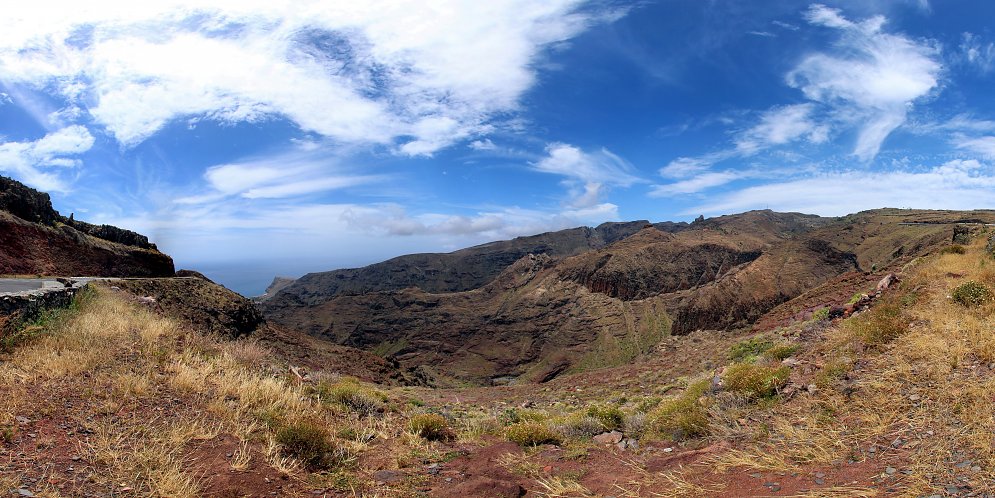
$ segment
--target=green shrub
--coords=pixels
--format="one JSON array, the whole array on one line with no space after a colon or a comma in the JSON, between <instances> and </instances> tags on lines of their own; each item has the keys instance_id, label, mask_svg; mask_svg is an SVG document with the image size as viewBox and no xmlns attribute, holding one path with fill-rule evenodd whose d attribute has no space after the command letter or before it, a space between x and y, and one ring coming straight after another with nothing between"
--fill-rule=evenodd
<instances>
[{"instance_id":1,"label":"green shrub","mask_svg":"<svg viewBox=\"0 0 995 498\"><path fill-rule=\"evenodd\" d=\"M412 432L425 439L433 441L439 441L451 438L451 432L447 421L443 416L436 414L419 414L413 416L409 422L409 427Z\"/></svg>"},{"instance_id":2,"label":"green shrub","mask_svg":"<svg viewBox=\"0 0 995 498\"><path fill-rule=\"evenodd\" d=\"M622 411L618 406L612 405L595 404L588 407L586 412L588 416L596 419L605 430L609 431L618 429L622 426L624 419L624 415Z\"/></svg>"},{"instance_id":3,"label":"green shrub","mask_svg":"<svg viewBox=\"0 0 995 498\"><path fill-rule=\"evenodd\" d=\"M790 368L786 366L777 367L742 363L737 363L728 367L722 378L724 388L728 391L745 395L750 398L756 399L773 397L777 394L777 390L785 384L790 374Z\"/></svg>"},{"instance_id":4,"label":"green shrub","mask_svg":"<svg viewBox=\"0 0 995 498\"><path fill-rule=\"evenodd\" d=\"M539 422L544 422L548 420L548 415L544 412L535 410L512 408L508 408L498 417L503 425L508 425L526 421Z\"/></svg>"},{"instance_id":5,"label":"green shrub","mask_svg":"<svg viewBox=\"0 0 995 498\"><path fill-rule=\"evenodd\" d=\"M731 347L729 356L732 361L753 361L758 356L775 345L774 341L760 337L755 337L739 342Z\"/></svg>"},{"instance_id":6,"label":"green shrub","mask_svg":"<svg viewBox=\"0 0 995 498\"><path fill-rule=\"evenodd\" d=\"M973 281L968 281L953 290L951 296L954 301L966 307L978 306L992 300L992 293L990 289L983 284Z\"/></svg>"},{"instance_id":7,"label":"green shrub","mask_svg":"<svg viewBox=\"0 0 995 498\"><path fill-rule=\"evenodd\" d=\"M513 424L507 427L505 431L505 435L508 440L516 443L523 447L528 446L537 446L543 444L559 444L562 438L559 433L553 430L543 423L526 421Z\"/></svg>"},{"instance_id":8,"label":"green shrub","mask_svg":"<svg viewBox=\"0 0 995 498\"><path fill-rule=\"evenodd\" d=\"M662 400L654 410L647 414L645 424L645 430L650 434L678 441L708 434L709 416L706 402L701 399L710 387L710 381L706 379L692 384L678 397Z\"/></svg>"},{"instance_id":9,"label":"green shrub","mask_svg":"<svg viewBox=\"0 0 995 498\"><path fill-rule=\"evenodd\" d=\"M818 310L813 313L812 320L817 321L821 321L828 320L829 316L830 308L825 307Z\"/></svg>"},{"instance_id":10,"label":"green shrub","mask_svg":"<svg viewBox=\"0 0 995 498\"><path fill-rule=\"evenodd\" d=\"M897 296L893 294L886 294L877 300L875 306L868 311L860 314L846 321L847 326L856 332L858 337L866 344L872 346L884 344L908 332L909 328L909 321L903 309L906 301L905 296Z\"/></svg>"},{"instance_id":11,"label":"green shrub","mask_svg":"<svg viewBox=\"0 0 995 498\"><path fill-rule=\"evenodd\" d=\"M319 382L315 389L321 398L330 402L337 403L353 411L363 415L368 415L385 411L387 398L386 394L374 388L364 386L354 379L344 379L333 383Z\"/></svg>"},{"instance_id":12,"label":"green shrub","mask_svg":"<svg viewBox=\"0 0 995 498\"><path fill-rule=\"evenodd\" d=\"M788 344L778 344L767 350L763 355L764 356L773 360L781 361L793 355L798 349L798 345Z\"/></svg>"},{"instance_id":13,"label":"green shrub","mask_svg":"<svg viewBox=\"0 0 995 498\"><path fill-rule=\"evenodd\" d=\"M298 459L310 468L315 469L327 469L335 466L340 456L340 450L330 442L330 436L328 432L323 426L310 422L299 422L281 427L276 433L276 440L282 446L283 452L287 455Z\"/></svg>"},{"instance_id":14,"label":"green shrub","mask_svg":"<svg viewBox=\"0 0 995 498\"><path fill-rule=\"evenodd\" d=\"M656 407L662 402L662 398L657 396L649 396L641 399L637 402L635 408L636 412L641 413L647 413Z\"/></svg>"},{"instance_id":15,"label":"green shrub","mask_svg":"<svg viewBox=\"0 0 995 498\"><path fill-rule=\"evenodd\" d=\"M852 366L850 362L845 360L834 360L825 364L821 370L815 375L814 382L819 388L824 388L828 387L838 380L844 377L851 370Z\"/></svg>"}]
</instances>

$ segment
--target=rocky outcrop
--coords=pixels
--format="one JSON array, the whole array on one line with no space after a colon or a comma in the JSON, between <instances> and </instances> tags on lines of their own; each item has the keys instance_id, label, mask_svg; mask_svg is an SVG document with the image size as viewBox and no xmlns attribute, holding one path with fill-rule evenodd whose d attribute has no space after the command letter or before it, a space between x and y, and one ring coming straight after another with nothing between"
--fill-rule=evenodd
<instances>
[{"instance_id":1,"label":"rocky outcrop","mask_svg":"<svg viewBox=\"0 0 995 498\"><path fill-rule=\"evenodd\" d=\"M159 251L145 236L126 230L106 225L95 225L63 217L53 209L49 195L29 188L11 179L0 177L0 274L61 275L122 277L173 276L173 259Z\"/></svg>"},{"instance_id":2,"label":"rocky outcrop","mask_svg":"<svg viewBox=\"0 0 995 498\"><path fill-rule=\"evenodd\" d=\"M49 194L32 189L12 179L0 175L0 211L5 211L27 221L51 226L62 219L58 212L53 209Z\"/></svg>"}]
</instances>

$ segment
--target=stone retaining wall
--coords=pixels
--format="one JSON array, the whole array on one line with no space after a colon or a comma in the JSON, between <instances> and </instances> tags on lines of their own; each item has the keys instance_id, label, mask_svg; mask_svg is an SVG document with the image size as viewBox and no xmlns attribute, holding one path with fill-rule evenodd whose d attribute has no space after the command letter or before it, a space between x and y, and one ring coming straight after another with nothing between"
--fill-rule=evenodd
<instances>
[{"instance_id":1,"label":"stone retaining wall","mask_svg":"<svg viewBox=\"0 0 995 498\"><path fill-rule=\"evenodd\" d=\"M88 285L88 281L72 281L70 285L62 288L45 288L21 292L0 294L0 335L33 320L37 319L46 310L68 307L72 302L74 297Z\"/></svg>"}]
</instances>

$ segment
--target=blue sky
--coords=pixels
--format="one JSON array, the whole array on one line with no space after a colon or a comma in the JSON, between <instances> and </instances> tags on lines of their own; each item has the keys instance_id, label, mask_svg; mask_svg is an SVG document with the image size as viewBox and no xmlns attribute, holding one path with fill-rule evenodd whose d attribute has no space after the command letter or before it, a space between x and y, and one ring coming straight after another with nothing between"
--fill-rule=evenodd
<instances>
[{"instance_id":1,"label":"blue sky","mask_svg":"<svg viewBox=\"0 0 995 498\"><path fill-rule=\"evenodd\" d=\"M0 9L0 172L51 193L56 209L93 222L116 224L148 234L183 267L199 269L242 293L257 294L273 276L359 266L409 252L446 251L495 239L617 220L685 220L760 208L837 215L878 207L992 208L995 183L995 35L987 22L995 17L995 3L949 0L807 2L506 0L494 1L163 0L155 2L38 0Z\"/></svg>"}]
</instances>

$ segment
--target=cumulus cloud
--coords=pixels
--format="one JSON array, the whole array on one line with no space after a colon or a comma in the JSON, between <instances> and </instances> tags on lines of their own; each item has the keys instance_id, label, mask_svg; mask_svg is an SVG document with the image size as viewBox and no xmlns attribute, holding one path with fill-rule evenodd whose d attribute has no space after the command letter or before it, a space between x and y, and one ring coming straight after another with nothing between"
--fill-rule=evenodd
<instances>
[{"instance_id":1,"label":"cumulus cloud","mask_svg":"<svg viewBox=\"0 0 995 498\"><path fill-rule=\"evenodd\" d=\"M909 169L884 172L844 171L815 174L783 181L748 187L725 195L719 200L699 205L687 210L685 214L742 212L746 210L767 207L781 211L794 211L832 216L843 215L860 210L887 207L907 207L914 201L916 208L951 209L966 210L995 207L991 194L995 184L995 168L975 160L954 160L926 169Z\"/></svg>"},{"instance_id":2,"label":"cumulus cloud","mask_svg":"<svg viewBox=\"0 0 995 498\"><path fill-rule=\"evenodd\" d=\"M77 156L90 150L96 140L83 126L70 126L46 135L38 140L25 142L12 142L0 143L0 171L16 175L27 184L44 191L66 192L69 188L60 170L77 167L81 163Z\"/></svg>"},{"instance_id":3,"label":"cumulus cloud","mask_svg":"<svg viewBox=\"0 0 995 498\"><path fill-rule=\"evenodd\" d=\"M434 3L407 1L332 2L317 0L229 0L133 2L121 0L99 0L85 5L63 0L40 0L5 7L5 25L0 37L0 80L53 93L71 108L87 109L92 118L126 147L141 143L174 119L205 118L226 122L289 119L302 129L345 143L386 144L402 154L428 155L459 140L491 130L494 115L516 111L519 97L534 84L533 65L546 47L570 38L594 21L595 15L578 12L580 0L484 2L443 1Z\"/></svg>"},{"instance_id":4,"label":"cumulus cloud","mask_svg":"<svg viewBox=\"0 0 995 498\"><path fill-rule=\"evenodd\" d=\"M857 23L845 18L839 10L817 4L810 7L805 18L812 24L831 28L841 31L835 52L809 54L787 77L788 84L800 89L809 99L828 105L838 110L840 115L852 115L854 122L862 123L853 153L861 160L868 161L875 157L887 136L904 123L910 105L936 88L942 67L938 60L938 50L929 44L915 41L905 36L883 32L885 18L876 16Z\"/></svg>"}]
</instances>

